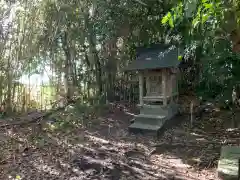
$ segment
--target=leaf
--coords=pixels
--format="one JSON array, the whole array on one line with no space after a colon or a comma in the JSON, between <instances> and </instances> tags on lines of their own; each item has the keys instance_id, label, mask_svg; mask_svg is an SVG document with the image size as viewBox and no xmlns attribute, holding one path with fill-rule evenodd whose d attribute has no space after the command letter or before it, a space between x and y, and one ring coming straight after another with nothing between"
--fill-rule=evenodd
<instances>
[{"instance_id":1,"label":"leaf","mask_svg":"<svg viewBox=\"0 0 240 180\"><path fill-rule=\"evenodd\" d=\"M194 28L196 28L199 23L199 19L197 18L195 18L192 22Z\"/></svg>"},{"instance_id":2,"label":"leaf","mask_svg":"<svg viewBox=\"0 0 240 180\"><path fill-rule=\"evenodd\" d=\"M182 61L183 57L180 55L179 57L178 55L178 60L181 61Z\"/></svg>"},{"instance_id":3,"label":"leaf","mask_svg":"<svg viewBox=\"0 0 240 180\"><path fill-rule=\"evenodd\" d=\"M163 23L161 24L166 24L169 20L171 16L171 13L169 12L163 17L161 22Z\"/></svg>"},{"instance_id":4,"label":"leaf","mask_svg":"<svg viewBox=\"0 0 240 180\"><path fill-rule=\"evenodd\" d=\"M161 22L161 23L165 25L168 21L168 17L166 16L164 16Z\"/></svg>"},{"instance_id":5,"label":"leaf","mask_svg":"<svg viewBox=\"0 0 240 180\"><path fill-rule=\"evenodd\" d=\"M177 14L174 14L173 17L174 20L176 20L177 16Z\"/></svg>"},{"instance_id":6,"label":"leaf","mask_svg":"<svg viewBox=\"0 0 240 180\"><path fill-rule=\"evenodd\" d=\"M169 20L169 24L172 29L174 26L173 22L173 18L171 17Z\"/></svg>"},{"instance_id":7,"label":"leaf","mask_svg":"<svg viewBox=\"0 0 240 180\"><path fill-rule=\"evenodd\" d=\"M208 14L204 14L202 17L202 23L205 23L208 19L209 18Z\"/></svg>"},{"instance_id":8,"label":"leaf","mask_svg":"<svg viewBox=\"0 0 240 180\"><path fill-rule=\"evenodd\" d=\"M205 3L204 4L204 5L206 9L210 9L213 8L213 4Z\"/></svg>"}]
</instances>

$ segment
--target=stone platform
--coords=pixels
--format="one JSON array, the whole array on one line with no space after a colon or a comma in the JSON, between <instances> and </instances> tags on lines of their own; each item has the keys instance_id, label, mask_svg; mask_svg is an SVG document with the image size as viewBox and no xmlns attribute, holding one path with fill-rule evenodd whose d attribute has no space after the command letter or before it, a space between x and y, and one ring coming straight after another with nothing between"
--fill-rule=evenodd
<instances>
[{"instance_id":1,"label":"stone platform","mask_svg":"<svg viewBox=\"0 0 240 180\"><path fill-rule=\"evenodd\" d=\"M221 150L221 155L218 164L218 170L217 168L218 175L221 179L226 180L238 180L240 179L239 175L240 169L239 170L240 156L240 146L223 146Z\"/></svg>"},{"instance_id":2,"label":"stone platform","mask_svg":"<svg viewBox=\"0 0 240 180\"><path fill-rule=\"evenodd\" d=\"M141 107L140 108L140 114L134 117L134 123L129 126L129 131L135 133L139 133L139 132L143 133L148 132L156 133L162 128L166 121L167 121L173 118L178 112L178 106L175 104L171 104L167 106L155 105L144 105Z\"/></svg>"}]
</instances>

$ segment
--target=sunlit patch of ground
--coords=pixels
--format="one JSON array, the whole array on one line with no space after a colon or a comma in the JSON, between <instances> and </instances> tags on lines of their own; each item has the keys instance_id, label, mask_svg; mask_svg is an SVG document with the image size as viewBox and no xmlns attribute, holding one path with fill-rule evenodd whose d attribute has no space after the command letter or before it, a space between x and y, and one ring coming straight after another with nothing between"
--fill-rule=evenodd
<instances>
[{"instance_id":1,"label":"sunlit patch of ground","mask_svg":"<svg viewBox=\"0 0 240 180\"><path fill-rule=\"evenodd\" d=\"M192 132L187 129L187 125L183 124L176 128L166 131L163 136L159 139L147 136L129 134L127 128L132 117L126 110L118 110L101 117L81 119L82 117L65 113L55 115L55 120L38 124L34 123L27 125L8 128L2 128L0 132L0 178L5 180L17 178L30 180L47 179L77 180L81 179L85 180L100 179L107 180L142 179L146 180L163 179L199 180L202 179L208 180L212 179L216 180L216 162L220 145L216 144L203 143L199 138L206 138L203 133ZM166 143L156 149L152 155L149 154L153 149L152 145L158 143ZM175 146L167 146L167 144L175 144Z\"/></svg>"}]
</instances>

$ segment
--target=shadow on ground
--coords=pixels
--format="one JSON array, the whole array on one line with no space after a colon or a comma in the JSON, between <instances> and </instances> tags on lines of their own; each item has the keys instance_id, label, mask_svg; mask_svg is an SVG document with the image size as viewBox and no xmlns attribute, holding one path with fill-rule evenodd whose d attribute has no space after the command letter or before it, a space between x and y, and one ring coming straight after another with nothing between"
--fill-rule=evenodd
<instances>
[{"instance_id":1,"label":"shadow on ground","mask_svg":"<svg viewBox=\"0 0 240 180\"><path fill-rule=\"evenodd\" d=\"M222 140L227 138L228 133L223 134L223 129L212 129L216 120L210 120L206 118L194 123L194 128L189 128L190 125L184 121L176 127L167 130L158 138L145 135L133 135L128 133L127 129L133 116L135 107L126 107L126 105L113 106L110 110L102 116L94 117L90 118L86 116L80 118L68 113L62 113L55 115L66 121L44 121L44 123L34 123L23 126L15 126L1 129L0 148L1 152L0 159L0 179L14 179L17 175L23 179L61 179L65 180L92 179L110 180L131 179L157 180L164 179L194 180L201 179L217 179L215 170ZM57 125L62 128L56 128ZM219 131L221 134L215 133Z\"/></svg>"}]
</instances>

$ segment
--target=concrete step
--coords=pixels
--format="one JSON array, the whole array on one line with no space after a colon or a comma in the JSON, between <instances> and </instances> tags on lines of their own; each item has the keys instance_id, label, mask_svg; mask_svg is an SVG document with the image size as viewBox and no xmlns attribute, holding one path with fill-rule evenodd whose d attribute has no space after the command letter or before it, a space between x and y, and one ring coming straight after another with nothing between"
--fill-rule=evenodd
<instances>
[{"instance_id":1,"label":"concrete step","mask_svg":"<svg viewBox=\"0 0 240 180\"><path fill-rule=\"evenodd\" d=\"M163 107L165 106L155 105L144 105L140 107L140 114L136 116L135 117L133 122L129 127L129 131L132 132L136 133L143 132L151 132L158 133L161 128L162 128L166 121L171 119L176 115L178 110L178 106L173 104L170 104L170 105Z\"/></svg>"},{"instance_id":2,"label":"concrete step","mask_svg":"<svg viewBox=\"0 0 240 180\"><path fill-rule=\"evenodd\" d=\"M164 115L164 116L168 115L168 110L167 109L163 109L160 107L158 108L144 107L140 109L140 113L142 114L146 114L159 115Z\"/></svg>"},{"instance_id":3,"label":"concrete step","mask_svg":"<svg viewBox=\"0 0 240 180\"><path fill-rule=\"evenodd\" d=\"M134 117L139 118L144 118L157 119L162 119L166 117L167 116L162 115L158 115L148 114L139 114Z\"/></svg>"},{"instance_id":4,"label":"concrete step","mask_svg":"<svg viewBox=\"0 0 240 180\"><path fill-rule=\"evenodd\" d=\"M168 109L166 107L158 105L143 105L140 109L140 113L142 114L146 114L161 115L167 115L168 113Z\"/></svg>"},{"instance_id":5,"label":"concrete step","mask_svg":"<svg viewBox=\"0 0 240 180\"><path fill-rule=\"evenodd\" d=\"M157 108L158 109L160 107L165 108L167 106L161 105L154 105L144 104L140 107L144 107L148 108L146 107Z\"/></svg>"},{"instance_id":6,"label":"concrete step","mask_svg":"<svg viewBox=\"0 0 240 180\"><path fill-rule=\"evenodd\" d=\"M134 122L138 122L142 124L151 125L162 125L166 120L166 116L160 115L154 115L144 114L140 114L136 116L135 115L135 119Z\"/></svg>"},{"instance_id":7,"label":"concrete step","mask_svg":"<svg viewBox=\"0 0 240 180\"><path fill-rule=\"evenodd\" d=\"M129 126L129 131L133 133L153 133L157 135L158 131L160 130L163 125L152 125L143 123L135 122Z\"/></svg>"}]
</instances>

